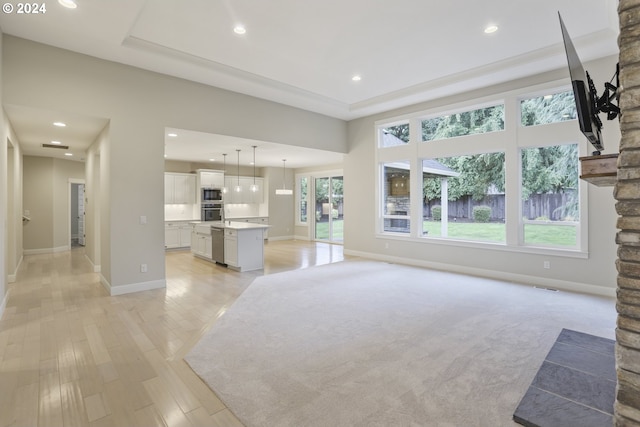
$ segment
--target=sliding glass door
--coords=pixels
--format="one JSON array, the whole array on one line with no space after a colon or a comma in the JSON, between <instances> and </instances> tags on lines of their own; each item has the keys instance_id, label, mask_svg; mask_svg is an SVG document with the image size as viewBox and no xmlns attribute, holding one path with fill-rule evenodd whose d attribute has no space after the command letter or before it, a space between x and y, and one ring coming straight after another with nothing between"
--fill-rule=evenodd
<instances>
[{"instance_id":1,"label":"sliding glass door","mask_svg":"<svg viewBox=\"0 0 640 427\"><path fill-rule=\"evenodd\" d=\"M343 208L344 204L343 193L343 176L329 176L327 177L318 177L314 179L315 197L315 240L327 241L338 243L343 243Z\"/></svg>"}]
</instances>

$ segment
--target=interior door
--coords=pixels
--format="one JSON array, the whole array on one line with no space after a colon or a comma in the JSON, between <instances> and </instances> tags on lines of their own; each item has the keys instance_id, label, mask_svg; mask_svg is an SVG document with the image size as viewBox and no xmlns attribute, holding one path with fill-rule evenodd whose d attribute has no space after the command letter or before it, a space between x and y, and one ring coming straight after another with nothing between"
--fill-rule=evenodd
<instances>
[{"instance_id":1,"label":"interior door","mask_svg":"<svg viewBox=\"0 0 640 427\"><path fill-rule=\"evenodd\" d=\"M85 247L85 207L84 203L85 197L85 184L79 184L78 187L78 223L78 244Z\"/></svg>"}]
</instances>

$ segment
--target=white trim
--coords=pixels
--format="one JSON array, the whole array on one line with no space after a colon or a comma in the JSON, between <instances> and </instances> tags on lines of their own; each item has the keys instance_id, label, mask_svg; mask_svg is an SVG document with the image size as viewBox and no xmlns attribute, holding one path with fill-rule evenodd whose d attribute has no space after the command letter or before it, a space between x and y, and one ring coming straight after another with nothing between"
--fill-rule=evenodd
<instances>
[{"instance_id":1,"label":"white trim","mask_svg":"<svg viewBox=\"0 0 640 427\"><path fill-rule=\"evenodd\" d=\"M297 235L293 237L293 241L294 240L311 241L311 238L307 235L308 236L303 236Z\"/></svg>"},{"instance_id":2,"label":"white trim","mask_svg":"<svg viewBox=\"0 0 640 427\"><path fill-rule=\"evenodd\" d=\"M11 290L7 290L1 303L0 304L0 319L2 319L4 312L5 311Z\"/></svg>"},{"instance_id":3,"label":"white trim","mask_svg":"<svg viewBox=\"0 0 640 427\"><path fill-rule=\"evenodd\" d=\"M104 286L107 291L111 296L115 296L150 290L166 288L166 279L144 282L134 283L125 285L111 286L103 275L100 275L102 285Z\"/></svg>"},{"instance_id":4,"label":"white trim","mask_svg":"<svg viewBox=\"0 0 640 427\"><path fill-rule=\"evenodd\" d=\"M70 246L68 245L64 245L66 246L62 246L53 248L30 249L24 249L23 251L24 255L29 255L46 254L57 253L66 251L70 250Z\"/></svg>"},{"instance_id":5,"label":"white trim","mask_svg":"<svg viewBox=\"0 0 640 427\"><path fill-rule=\"evenodd\" d=\"M17 274L20 266L23 260L23 256L21 255L13 274L9 274L7 277L8 283L14 283L17 279Z\"/></svg>"},{"instance_id":6,"label":"white trim","mask_svg":"<svg viewBox=\"0 0 640 427\"><path fill-rule=\"evenodd\" d=\"M99 265L94 264L92 260L90 259L86 253L85 254L85 259L91 264L93 268L93 272L97 273L101 272L101 266Z\"/></svg>"},{"instance_id":7,"label":"white trim","mask_svg":"<svg viewBox=\"0 0 640 427\"><path fill-rule=\"evenodd\" d=\"M402 257L398 257L344 249L344 255L356 256L375 260L426 268L493 279L551 289L582 293L607 297L616 298L616 291L615 282L613 287L602 287L581 283L548 278L540 277L482 269L450 264L432 262L415 259L409 259Z\"/></svg>"}]
</instances>

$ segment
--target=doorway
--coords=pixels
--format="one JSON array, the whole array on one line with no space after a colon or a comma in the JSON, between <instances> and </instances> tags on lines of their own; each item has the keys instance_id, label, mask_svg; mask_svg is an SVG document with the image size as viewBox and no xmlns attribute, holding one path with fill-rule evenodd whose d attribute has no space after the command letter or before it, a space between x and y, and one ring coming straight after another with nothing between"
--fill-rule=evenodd
<instances>
[{"instance_id":1,"label":"doorway","mask_svg":"<svg viewBox=\"0 0 640 427\"><path fill-rule=\"evenodd\" d=\"M331 242L332 243L344 243L343 225L344 221L343 214L344 201L343 194L343 176L325 176L314 178L315 204L315 221L314 236L315 240Z\"/></svg>"},{"instance_id":2,"label":"doorway","mask_svg":"<svg viewBox=\"0 0 640 427\"><path fill-rule=\"evenodd\" d=\"M81 247L85 246L85 184L78 182L70 182L70 247Z\"/></svg>"}]
</instances>

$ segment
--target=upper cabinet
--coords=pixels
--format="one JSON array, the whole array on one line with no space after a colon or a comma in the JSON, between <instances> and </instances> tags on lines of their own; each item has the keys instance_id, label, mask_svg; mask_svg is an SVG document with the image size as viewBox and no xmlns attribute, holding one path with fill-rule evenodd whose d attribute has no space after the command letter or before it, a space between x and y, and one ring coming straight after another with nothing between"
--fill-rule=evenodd
<instances>
[{"instance_id":1,"label":"upper cabinet","mask_svg":"<svg viewBox=\"0 0 640 427\"><path fill-rule=\"evenodd\" d=\"M165 173L165 204L196 204L196 174L169 173Z\"/></svg>"},{"instance_id":2,"label":"upper cabinet","mask_svg":"<svg viewBox=\"0 0 640 427\"><path fill-rule=\"evenodd\" d=\"M225 185L227 189L227 193L224 194L224 204L260 204L264 202L264 178L260 177L255 177L255 182L258 189L254 192L250 190L254 182L254 177L234 176L227 176L225 179ZM238 186L240 187L240 191L235 191Z\"/></svg>"},{"instance_id":3,"label":"upper cabinet","mask_svg":"<svg viewBox=\"0 0 640 427\"><path fill-rule=\"evenodd\" d=\"M223 188L225 180L224 177L224 173L220 171L202 170L197 170L198 174L201 188L212 188L219 189Z\"/></svg>"}]
</instances>

